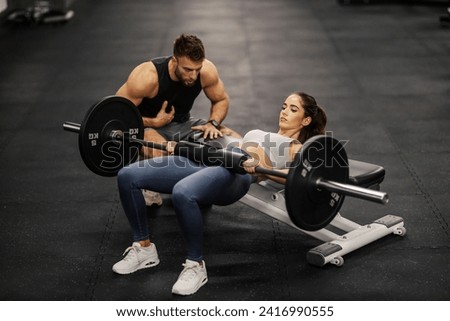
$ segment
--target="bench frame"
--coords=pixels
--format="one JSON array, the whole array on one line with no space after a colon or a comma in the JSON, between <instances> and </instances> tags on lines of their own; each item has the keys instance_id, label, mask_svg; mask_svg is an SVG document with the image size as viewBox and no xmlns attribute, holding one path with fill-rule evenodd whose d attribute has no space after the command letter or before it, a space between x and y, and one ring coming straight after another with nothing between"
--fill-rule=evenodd
<instances>
[{"instance_id":1,"label":"bench frame","mask_svg":"<svg viewBox=\"0 0 450 321\"><path fill-rule=\"evenodd\" d=\"M306 256L308 263L317 266L325 266L328 262L337 266L342 266L344 262L343 256L351 252L390 234L394 234L403 236L406 232L403 219L401 217L393 215L387 215L366 225L361 225L344 217L339 212L328 226L317 231L309 231L303 230L296 226L290 218L285 205L284 189L279 189L263 180L262 182L251 184L249 192L239 201L259 211L304 233L325 242L309 251ZM373 189L379 189L380 179L371 186L367 186ZM350 176L352 171L350 166ZM363 164L361 161L356 163Z\"/></svg>"}]
</instances>

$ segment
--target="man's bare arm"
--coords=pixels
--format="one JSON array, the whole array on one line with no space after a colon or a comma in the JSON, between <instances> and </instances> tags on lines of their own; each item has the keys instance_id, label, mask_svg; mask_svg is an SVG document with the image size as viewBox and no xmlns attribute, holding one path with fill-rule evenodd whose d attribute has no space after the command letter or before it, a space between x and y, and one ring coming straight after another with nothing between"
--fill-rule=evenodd
<instances>
[{"instance_id":1,"label":"man's bare arm","mask_svg":"<svg viewBox=\"0 0 450 321\"><path fill-rule=\"evenodd\" d=\"M116 93L116 95L124 97L130 100L137 107L145 97L151 98L157 94L159 84L158 83L158 78L156 70L152 62L146 62L137 66L130 74L127 80L119 89ZM172 107L171 112L167 113L165 111L165 106L168 104L164 104L155 118L143 117L144 126L147 127L158 128L164 126L172 120L175 112Z\"/></svg>"}]
</instances>

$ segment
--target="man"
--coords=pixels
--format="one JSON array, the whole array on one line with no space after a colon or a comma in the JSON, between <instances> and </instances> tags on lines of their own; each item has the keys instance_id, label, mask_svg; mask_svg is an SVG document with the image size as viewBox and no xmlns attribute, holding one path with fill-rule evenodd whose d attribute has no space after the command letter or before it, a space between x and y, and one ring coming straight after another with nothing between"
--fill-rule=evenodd
<instances>
[{"instance_id":1,"label":"man","mask_svg":"<svg viewBox=\"0 0 450 321\"><path fill-rule=\"evenodd\" d=\"M139 65L132 71L127 80L117 91L116 95L126 97L135 104L142 114L145 128L144 139L157 143L186 140L196 131L203 131L203 137L212 139L223 136L222 131L227 129L220 125L226 116L229 108L229 99L222 81L214 64L205 58L205 51L202 41L194 35L181 34L174 43L172 56L155 58ZM211 103L211 108L208 120L198 119L190 117L190 112L196 99L202 90ZM161 205L162 200L159 194L149 191L144 191L147 206L154 204ZM142 154L146 159L164 154L163 151L142 147Z\"/></svg>"},{"instance_id":2,"label":"man","mask_svg":"<svg viewBox=\"0 0 450 321\"><path fill-rule=\"evenodd\" d=\"M127 80L115 94L128 98L138 107L143 117L143 121L146 128L144 135L145 140L161 143L169 140L174 141L185 140L196 131L200 131L204 133L203 137L212 139L222 135L220 128L221 123L227 115L229 104L229 99L222 81L214 64L205 58L205 51L201 40L194 35L188 35L182 34L174 41L173 56L155 58L139 65L131 72ZM190 111L195 100L202 90L211 102L211 111L207 121L190 117ZM163 152L147 148L143 148L144 157L155 157Z\"/></svg>"}]
</instances>

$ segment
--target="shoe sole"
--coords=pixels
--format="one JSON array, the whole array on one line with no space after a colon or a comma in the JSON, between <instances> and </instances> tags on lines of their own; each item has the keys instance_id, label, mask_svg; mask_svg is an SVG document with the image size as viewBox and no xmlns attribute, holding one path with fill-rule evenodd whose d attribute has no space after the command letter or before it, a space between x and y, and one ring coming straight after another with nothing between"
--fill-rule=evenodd
<instances>
[{"instance_id":1,"label":"shoe sole","mask_svg":"<svg viewBox=\"0 0 450 321\"><path fill-rule=\"evenodd\" d=\"M151 206L155 206L159 207L162 206L163 202L162 200L156 201L149 201L145 200L145 202L146 206L151 207Z\"/></svg>"},{"instance_id":2,"label":"shoe sole","mask_svg":"<svg viewBox=\"0 0 450 321\"><path fill-rule=\"evenodd\" d=\"M208 278L206 276L206 278L202 280L201 284L194 290L190 292L180 293L182 292L177 291L172 289L172 293L178 295L184 296L191 295L195 293L204 285L208 282Z\"/></svg>"},{"instance_id":3,"label":"shoe sole","mask_svg":"<svg viewBox=\"0 0 450 321\"><path fill-rule=\"evenodd\" d=\"M146 203L146 206L149 207L161 207L163 203L161 202L162 203L156 202L152 203Z\"/></svg>"},{"instance_id":4,"label":"shoe sole","mask_svg":"<svg viewBox=\"0 0 450 321\"><path fill-rule=\"evenodd\" d=\"M115 273L123 275L130 274L142 269L150 268L156 266L160 263L160 261L159 259L155 261L149 261L146 263L144 262L135 269L133 270L122 270L112 269Z\"/></svg>"}]
</instances>

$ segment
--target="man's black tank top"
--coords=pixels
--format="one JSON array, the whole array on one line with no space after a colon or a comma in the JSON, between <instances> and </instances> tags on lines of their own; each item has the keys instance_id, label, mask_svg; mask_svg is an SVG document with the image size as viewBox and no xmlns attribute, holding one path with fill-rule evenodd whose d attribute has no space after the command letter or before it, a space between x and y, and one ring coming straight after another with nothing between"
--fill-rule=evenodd
<instances>
[{"instance_id":1,"label":"man's black tank top","mask_svg":"<svg viewBox=\"0 0 450 321\"><path fill-rule=\"evenodd\" d=\"M170 106L174 106L175 112L173 121L178 122L184 122L190 119L190 110L192 109L194 101L202 90L200 74L192 87L185 86L179 81L173 81L170 77L168 68L168 64L171 57L159 57L151 60L155 66L158 76L159 87L157 95L153 98L144 98L138 107L142 115L141 116L154 118L162 107L164 101L168 101L168 110L170 110Z\"/></svg>"}]
</instances>

